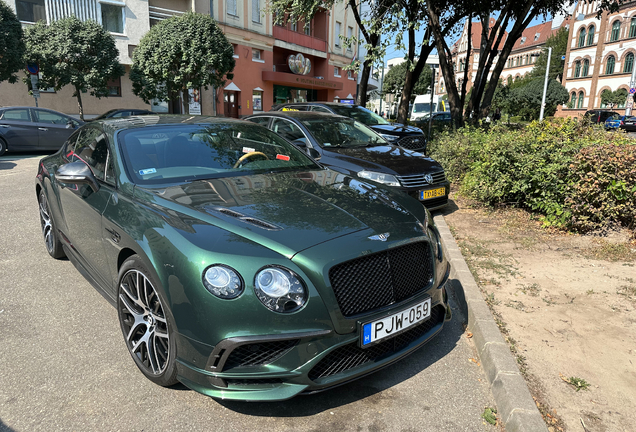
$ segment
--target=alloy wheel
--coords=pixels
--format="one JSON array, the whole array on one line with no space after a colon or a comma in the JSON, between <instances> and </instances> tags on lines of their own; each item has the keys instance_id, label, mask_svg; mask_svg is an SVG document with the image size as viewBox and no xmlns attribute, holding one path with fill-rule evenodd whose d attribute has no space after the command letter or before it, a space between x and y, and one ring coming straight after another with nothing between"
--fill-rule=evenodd
<instances>
[{"instance_id":1,"label":"alloy wheel","mask_svg":"<svg viewBox=\"0 0 636 432\"><path fill-rule=\"evenodd\" d=\"M120 316L128 349L136 360L139 367L143 369L148 375L159 376L165 371L170 359L168 326L162 303L155 289L149 279L139 270L131 269L121 278L119 301Z\"/></svg>"},{"instance_id":2,"label":"alloy wheel","mask_svg":"<svg viewBox=\"0 0 636 432\"><path fill-rule=\"evenodd\" d=\"M42 230L47 250L50 254L53 253L54 243L55 242L52 223L47 201L44 193L42 192L39 197L39 208Z\"/></svg>"}]
</instances>

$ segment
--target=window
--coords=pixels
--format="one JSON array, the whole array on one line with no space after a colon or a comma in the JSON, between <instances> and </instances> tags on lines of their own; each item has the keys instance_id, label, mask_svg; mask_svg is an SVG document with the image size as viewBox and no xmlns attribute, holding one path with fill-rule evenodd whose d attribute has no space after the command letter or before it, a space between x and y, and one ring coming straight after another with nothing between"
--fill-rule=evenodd
<instances>
[{"instance_id":1,"label":"window","mask_svg":"<svg viewBox=\"0 0 636 432\"><path fill-rule=\"evenodd\" d=\"M615 61L615 57L612 55L607 59L606 68L605 74L609 75L614 73Z\"/></svg>"},{"instance_id":2,"label":"window","mask_svg":"<svg viewBox=\"0 0 636 432\"><path fill-rule=\"evenodd\" d=\"M340 22L336 22L335 33L335 38L334 45L339 48L341 46L340 44L341 24Z\"/></svg>"},{"instance_id":3,"label":"window","mask_svg":"<svg viewBox=\"0 0 636 432\"><path fill-rule=\"evenodd\" d=\"M347 72L348 79L353 80L354 80L354 76L353 71L349 70Z\"/></svg>"},{"instance_id":4,"label":"window","mask_svg":"<svg viewBox=\"0 0 636 432\"><path fill-rule=\"evenodd\" d=\"M258 49L252 48L252 60L258 61L262 61L262 51Z\"/></svg>"},{"instance_id":5,"label":"window","mask_svg":"<svg viewBox=\"0 0 636 432\"><path fill-rule=\"evenodd\" d=\"M256 112L263 111L262 96L263 91L253 91L252 101L253 111Z\"/></svg>"},{"instance_id":6,"label":"window","mask_svg":"<svg viewBox=\"0 0 636 432\"><path fill-rule=\"evenodd\" d=\"M616 41L619 39L620 33L620 28L621 26L620 21L615 21L612 26L610 42Z\"/></svg>"},{"instance_id":7,"label":"window","mask_svg":"<svg viewBox=\"0 0 636 432\"><path fill-rule=\"evenodd\" d=\"M579 35L578 43L578 47L582 47L585 46L586 35L586 31L585 29L581 29L581 31Z\"/></svg>"},{"instance_id":8,"label":"window","mask_svg":"<svg viewBox=\"0 0 636 432\"><path fill-rule=\"evenodd\" d=\"M234 16L238 16L237 9L237 1L235 0L226 0L226 4L227 14L230 15Z\"/></svg>"},{"instance_id":9,"label":"window","mask_svg":"<svg viewBox=\"0 0 636 432\"><path fill-rule=\"evenodd\" d=\"M30 122L31 120L28 109L11 109L4 111L1 117L2 120L21 121L26 122Z\"/></svg>"},{"instance_id":10,"label":"window","mask_svg":"<svg viewBox=\"0 0 636 432\"><path fill-rule=\"evenodd\" d=\"M624 63L623 72L626 73L631 73L633 69L634 61L634 54L632 53L628 53L625 58Z\"/></svg>"},{"instance_id":11,"label":"window","mask_svg":"<svg viewBox=\"0 0 636 432\"><path fill-rule=\"evenodd\" d=\"M334 76L337 77L341 77L340 72L340 71L339 67L334 67Z\"/></svg>"},{"instance_id":12,"label":"window","mask_svg":"<svg viewBox=\"0 0 636 432\"><path fill-rule=\"evenodd\" d=\"M104 180L104 175L108 154L108 147L105 135L101 130L96 127L90 127L84 129L80 134L80 136L75 145L70 161L82 161L89 166L98 180Z\"/></svg>"},{"instance_id":13,"label":"window","mask_svg":"<svg viewBox=\"0 0 636 432\"><path fill-rule=\"evenodd\" d=\"M318 106L312 106L311 111L315 112L328 113L332 113L330 110L324 107Z\"/></svg>"},{"instance_id":14,"label":"window","mask_svg":"<svg viewBox=\"0 0 636 432\"><path fill-rule=\"evenodd\" d=\"M28 22L46 21L45 0L16 0L16 9L18 20Z\"/></svg>"},{"instance_id":15,"label":"window","mask_svg":"<svg viewBox=\"0 0 636 432\"><path fill-rule=\"evenodd\" d=\"M34 116L34 120L39 123L53 124L62 125L67 125L71 119L65 116L53 112L37 109L33 109Z\"/></svg>"},{"instance_id":16,"label":"window","mask_svg":"<svg viewBox=\"0 0 636 432\"><path fill-rule=\"evenodd\" d=\"M297 21L293 21L291 24L291 30L295 32L299 31L298 30L298 25Z\"/></svg>"},{"instance_id":17,"label":"window","mask_svg":"<svg viewBox=\"0 0 636 432\"><path fill-rule=\"evenodd\" d=\"M239 58L238 52L238 45L236 44L232 44L233 48L233 58Z\"/></svg>"},{"instance_id":18,"label":"window","mask_svg":"<svg viewBox=\"0 0 636 432\"><path fill-rule=\"evenodd\" d=\"M252 21L256 23L261 23L261 21L260 0L252 0Z\"/></svg>"},{"instance_id":19,"label":"window","mask_svg":"<svg viewBox=\"0 0 636 432\"><path fill-rule=\"evenodd\" d=\"M121 77L109 81L107 85L108 85L108 95L109 97L116 96L114 97L120 96L122 95L121 90Z\"/></svg>"},{"instance_id":20,"label":"window","mask_svg":"<svg viewBox=\"0 0 636 432\"><path fill-rule=\"evenodd\" d=\"M304 34L310 36L311 36L311 22L306 22L304 26Z\"/></svg>"},{"instance_id":21,"label":"window","mask_svg":"<svg viewBox=\"0 0 636 432\"><path fill-rule=\"evenodd\" d=\"M580 92L579 93L577 107L578 108L583 108L584 97L584 93L582 91Z\"/></svg>"},{"instance_id":22,"label":"window","mask_svg":"<svg viewBox=\"0 0 636 432\"><path fill-rule=\"evenodd\" d=\"M629 35L630 39L632 37L636 37L636 17L631 19Z\"/></svg>"},{"instance_id":23,"label":"window","mask_svg":"<svg viewBox=\"0 0 636 432\"><path fill-rule=\"evenodd\" d=\"M272 123L271 130L284 138L292 142L299 139L302 139L306 142L308 142L304 134L297 125L285 119L275 118Z\"/></svg>"},{"instance_id":24,"label":"window","mask_svg":"<svg viewBox=\"0 0 636 432\"><path fill-rule=\"evenodd\" d=\"M581 63L580 61L576 61L575 64L575 68L574 77L576 78L580 77L581 67Z\"/></svg>"},{"instance_id":25,"label":"window","mask_svg":"<svg viewBox=\"0 0 636 432\"><path fill-rule=\"evenodd\" d=\"M248 119L248 121L258 124L262 126L267 127L271 117L256 117Z\"/></svg>"},{"instance_id":26,"label":"window","mask_svg":"<svg viewBox=\"0 0 636 432\"><path fill-rule=\"evenodd\" d=\"M587 39L587 44L588 46L593 45L594 42L595 28L593 25L589 28Z\"/></svg>"},{"instance_id":27,"label":"window","mask_svg":"<svg viewBox=\"0 0 636 432\"><path fill-rule=\"evenodd\" d=\"M589 60L585 59L583 63L582 76L584 77L588 76L589 70Z\"/></svg>"},{"instance_id":28,"label":"window","mask_svg":"<svg viewBox=\"0 0 636 432\"><path fill-rule=\"evenodd\" d=\"M571 108L574 108L576 104L576 92L572 92L571 95L570 102Z\"/></svg>"},{"instance_id":29,"label":"window","mask_svg":"<svg viewBox=\"0 0 636 432\"><path fill-rule=\"evenodd\" d=\"M352 43L351 40L353 33L353 29L352 27L348 27L347 30L347 36L349 43L349 44L346 50L350 52L352 50L351 43Z\"/></svg>"},{"instance_id":30,"label":"window","mask_svg":"<svg viewBox=\"0 0 636 432\"><path fill-rule=\"evenodd\" d=\"M534 37L534 41L537 41L539 39L540 35L540 33L536 33Z\"/></svg>"},{"instance_id":31,"label":"window","mask_svg":"<svg viewBox=\"0 0 636 432\"><path fill-rule=\"evenodd\" d=\"M123 34L124 32L124 7L119 5L106 3L101 3L102 26L109 32Z\"/></svg>"}]
</instances>

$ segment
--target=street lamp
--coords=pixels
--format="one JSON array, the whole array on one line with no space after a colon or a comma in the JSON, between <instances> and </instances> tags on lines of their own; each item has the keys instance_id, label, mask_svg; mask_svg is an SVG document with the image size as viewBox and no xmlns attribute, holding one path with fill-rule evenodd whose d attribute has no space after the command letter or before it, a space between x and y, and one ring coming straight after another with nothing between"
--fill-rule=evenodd
<instances>
[{"instance_id":1,"label":"street lamp","mask_svg":"<svg viewBox=\"0 0 636 432\"><path fill-rule=\"evenodd\" d=\"M548 47L548 56L546 69L545 76L543 93L539 121L543 120L545 106L545 102L548 82L550 64L552 49L552 47Z\"/></svg>"},{"instance_id":2,"label":"street lamp","mask_svg":"<svg viewBox=\"0 0 636 432\"><path fill-rule=\"evenodd\" d=\"M432 71L431 84L431 95L429 107L429 123L428 132L427 143L430 142L431 132L432 126L433 108L435 89L434 90L435 84L435 79L436 65L432 64L431 67Z\"/></svg>"}]
</instances>

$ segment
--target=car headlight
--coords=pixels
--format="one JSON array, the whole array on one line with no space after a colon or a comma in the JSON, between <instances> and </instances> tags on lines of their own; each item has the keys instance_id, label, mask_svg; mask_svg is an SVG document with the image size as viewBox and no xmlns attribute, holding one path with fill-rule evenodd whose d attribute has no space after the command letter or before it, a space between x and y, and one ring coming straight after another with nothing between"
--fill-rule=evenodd
<instances>
[{"instance_id":1,"label":"car headlight","mask_svg":"<svg viewBox=\"0 0 636 432\"><path fill-rule=\"evenodd\" d=\"M229 267L220 264L216 264L207 268L203 274L203 283L207 290L212 294L223 299L232 299L237 297L244 291L244 285L242 280L238 273Z\"/></svg>"},{"instance_id":2,"label":"car headlight","mask_svg":"<svg viewBox=\"0 0 636 432\"><path fill-rule=\"evenodd\" d=\"M430 240L433 247L434 255L437 260L441 262L443 258L442 249L440 238L436 228L430 227L427 230L427 234Z\"/></svg>"},{"instance_id":3,"label":"car headlight","mask_svg":"<svg viewBox=\"0 0 636 432\"><path fill-rule=\"evenodd\" d=\"M381 132L379 135L389 142L394 142L398 141L399 137L399 136L385 134L381 134Z\"/></svg>"},{"instance_id":4,"label":"car headlight","mask_svg":"<svg viewBox=\"0 0 636 432\"><path fill-rule=\"evenodd\" d=\"M256 274L254 286L256 295L263 304L272 311L282 313L290 313L299 310L306 303L307 297L307 291L299 277L292 271L282 267L267 267Z\"/></svg>"},{"instance_id":5,"label":"car headlight","mask_svg":"<svg viewBox=\"0 0 636 432\"><path fill-rule=\"evenodd\" d=\"M400 186L399 182L395 176L388 174L381 173L363 170L357 173L358 177L370 180L390 186Z\"/></svg>"}]
</instances>

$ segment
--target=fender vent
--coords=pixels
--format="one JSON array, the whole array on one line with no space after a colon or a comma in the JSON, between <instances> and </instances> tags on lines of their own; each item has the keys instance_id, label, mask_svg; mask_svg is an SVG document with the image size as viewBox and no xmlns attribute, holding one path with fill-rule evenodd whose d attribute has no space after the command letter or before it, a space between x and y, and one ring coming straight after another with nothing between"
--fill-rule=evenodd
<instances>
[{"instance_id":1,"label":"fender vent","mask_svg":"<svg viewBox=\"0 0 636 432\"><path fill-rule=\"evenodd\" d=\"M220 207L208 207L207 209L238 219L246 223L257 226L264 229L272 231L282 230L282 228L280 227L265 221L249 216L243 214L226 208Z\"/></svg>"}]
</instances>

